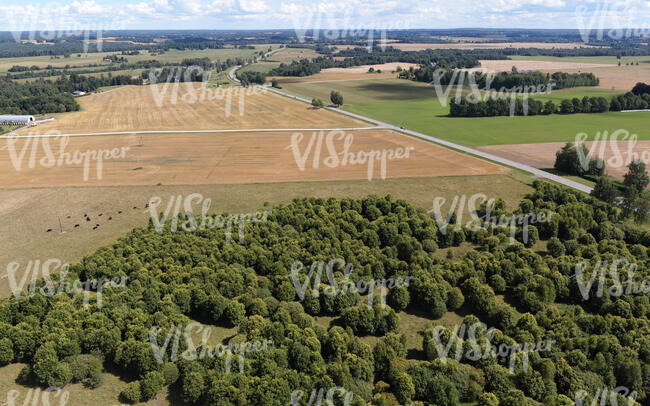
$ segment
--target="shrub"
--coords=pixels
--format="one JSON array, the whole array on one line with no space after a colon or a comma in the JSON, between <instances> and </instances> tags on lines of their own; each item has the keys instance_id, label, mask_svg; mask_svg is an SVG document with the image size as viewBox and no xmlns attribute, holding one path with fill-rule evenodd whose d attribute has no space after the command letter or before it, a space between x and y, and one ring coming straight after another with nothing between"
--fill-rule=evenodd
<instances>
[{"instance_id":1,"label":"shrub","mask_svg":"<svg viewBox=\"0 0 650 406\"><path fill-rule=\"evenodd\" d=\"M164 364L162 373L163 375L165 384L169 384L175 382L179 375L179 371L178 368L175 364L171 362L168 362Z\"/></svg>"},{"instance_id":2,"label":"shrub","mask_svg":"<svg viewBox=\"0 0 650 406\"><path fill-rule=\"evenodd\" d=\"M0 340L0 365L4 365L10 362L14 359L14 354L12 341L6 337Z\"/></svg>"},{"instance_id":3,"label":"shrub","mask_svg":"<svg viewBox=\"0 0 650 406\"><path fill-rule=\"evenodd\" d=\"M125 389L121 392L121 396L125 402L133 404L139 402L141 398L141 394L140 381L135 381L128 384Z\"/></svg>"},{"instance_id":4,"label":"shrub","mask_svg":"<svg viewBox=\"0 0 650 406\"><path fill-rule=\"evenodd\" d=\"M163 387L165 383L165 379L161 373L157 371L153 371L146 374L142 381L140 385L141 391L141 399L145 401L150 399L154 397Z\"/></svg>"}]
</instances>

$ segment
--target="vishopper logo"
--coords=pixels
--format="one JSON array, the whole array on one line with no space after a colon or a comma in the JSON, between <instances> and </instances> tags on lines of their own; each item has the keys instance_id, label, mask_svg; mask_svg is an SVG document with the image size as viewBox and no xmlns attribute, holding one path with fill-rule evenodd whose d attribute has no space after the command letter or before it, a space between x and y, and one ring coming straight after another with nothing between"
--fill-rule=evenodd
<instances>
[{"instance_id":1,"label":"vishopper logo","mask_svg":"<svg viewBox=\"0 0 650 406\"><path fill-rule=\"evenodd\" d=\"M433 207L428 213L433 215L439 230L445 236L452 221L453 217L456 216L456 220L454 226L455 231L459 231L463 225L463 217L466 206L472 219L463 226L472 231L476 231L480 229L488 229L491 227L505 227L510 229L510 242L513 244L518 227L522 227L522 241L524 244L528 242L529 234L528 226L533 224L550 222L555 212L548 211L544 212L516 214L509 215L503 214L497 217L491 214L495 207L495 198L489 199L486 194L478 193L467 197L467 195L455 195L447 213L447 217L443 217L443 207L448 200L443 197L436 197L433 201ZM484 202L485 213L482 217L478 215L480 209Z\"/></svg>"},{"instance_id":2,"label":"vishopper logo","mask_svg":"<svg viewBox=\"0 0 650 406\"><path fill-rule=\"evenodd\" d=\"M48 2L43 4L23 4L6 8L9 28L16 42L46 43L82 37L83 41L83 54L88 53L91 42L96 44L97 52L101 52L103 48L104 37L103 32L126 29L125 20L122 16L106 12L98 19L96 15L91 18L81 18L67 14L70 4L63 4L56 2Z\"/></svg>"},{"instance_id":3,"label":"vishopper logo","mask_svg":"<svg viewBox=\"0 0 650 406\"><path fill-rule=\"evenodd\" d=\"M631 391L628 387L620 386L613 389L606 387L598 389L595 393L591 393L585 390L577 390L575 396L575 406L619 406L619 401L621 401L620 406L626 405L631 406L637 405L636 399L638 395L636 391Z\"/></svg>"},{"instance_id":4,"label":"vishopper logo","mask_svg":"<svg viewBox=\"0 0 650 406\"><path fill-rule=\"evenodd\" d=\"M83 165L83 181L89 181L91 172L91 168L94 164L96 170L95 172L97 180L101 180L103 176L104 161L125 159L130 147L126 146L120 148L88 150L76 150L69 152L65 150L71 137L62 135L57 131L50 131L44 135L32 134L25 136L12 136L6 137L7 145L1 149L7 149L12 163L16 171L20 171L25 168L32 169L37 167L48 168ZM58 141L58 151L50 144L50 140ZM29 150L29 155L25 167L24 164ZM38 155L42 155L41 159L37 159ZM18 146L20 141L23 146Z\"/></svg>"},{"instance_id":5,"label":"vishopper logo","mask_svg":"<svg viewBox=\"0 0 650 406\"><path fill-rule=\"evenodd\" d=\"M636 272L638 267L636 263L631 263L626 259L617 259L610 264L606 261L597 261L594 265L588 280L585 277L585 272L589 269L589 264L584 261L575 265L575 277L581 294L584 300L589 300L597 277L598 277L598 284L595 296L600 298L606 295L610 297L619 297L623 295L644 294L650 293L650 280L646 280L639 281L635 278ZM611 285L605 289L606 276L607 272L611 278ZM620 275L624 273L627 274L626 280L622 283Z\"/></svg>"},{"instance_id":6,"label":"vishopper logo","mask_svg":"<svg viewBox=\"0 0 650 406\"><path fill-rule=\"evenodd\" d=\"M70 396L70 392L54 386L41 390L40 388L30 389L23 395L21 391L13 389L8 391L7 394L6 401L0 404L0 406L24 406L28 405L35 406L57 406L55 405L63 406L67 404Z\"/></svg>"},{"instance_id":7,"label":"vishopper logo","mask_svg":"<svg viewBox=\"0 0 650 406\"><path fill-rule=\"evenodd\" d=\"M244 244L245 225L253 223L266 222L271 211L265 210L254 213L219 215L208 215L212 200L198 193L185 196L179 195L170 197L165 210L162 214L158 210L162 203L162 198L157 196L150 199L147 210L151 217L152 222L157 233L163 234L166 221L170 220L169 231L173 233L179 230L179 221L181 230L189 232L215 228L226 228L226 243L230 245L233 225L238 223L239 243ZM195 204L201 206L201 213L197 220L193 208ZM181 214L185 214L185 219L181 219ZM182 203L184 212L180 212Z\"/></svg>"},{"instance_id":8,"label":"vishopper logo","mask_svg":"<svg viewBox=\"0 0 650 406\"><path fill-rule=\"evenodd\" d=\"M91 298L90 293L94 293L94 299L100 309L103 304L103 290L107 288L115 288L126 287L128 276L82 280L76 279L71 280L66 278L69 271L69 264L63 262L59 259L49 259L41 263L41 260L29 260L19 281L16 274L22 266L17 262L10 262L7 267L7 276L11 290L17 300L27 297L32 297L38 294L48 297L61 293L65 293L74 296L82 292L84 296L83 303L84 309L88 309ZM58 280L52 278L50 274L59 270L59 276ZM43 279L44 285L37 289L39 277ZM30 279L30 282L25 293L26 282Z\"/></svg>"},{"instance_id":9,"label":"vishopper logo","mask_svg":"<svg viewBox=\"0 0 650 406\"><path fill-rule=\"evenodd\" d=\"M354 266L343 259L339 258L331 259L326 266L324 260L314 261L311 265L308 273L302 282L299 274L305 267L303 263L298 261L292 264L290 276L300 300L303 301L310 284L312 284L312 296L317 298L320 294L320 286L322 278L322 272L325 267L328 284L323 290L324 294L332 297L340 295L358 293L363 295L367 294L368 305L372 307L375 297L374 293L375 289L380 289L380 299L382 305L386 305L386 300L387 290L400 287L408 287L410 283L414 278L412 276L373 280L367 281L360 278L355 285L350 279ZM335 273L337 269L343 271L343 279L340 284L336 281Z\"/></svg>"},{"instance_id":10,"label":"vishopper logo","mask_svg":"<svg viewBox=\"0 0 650 406\"><path fill-rule=\"evenodd\" d=\"M643 15L641 10L632 2L624 1L606 1L592 4L590 6L582 4L575 8L575 17L582 40L585 44L591 42L593 36L594 40L601 41L606 38L614 40L620 40L633 37L642 38L650 35L650 28L646 20L643 24L639 24L639 15ZM635 28L611 28L613 27L637 27Z\"/></svg>"},{"instance_id":11,"label":"vishopper logo","mask_svg":"<svg viewBox=\"0 0 650 406\"><path fill-rule=\"evenodd\" d=\"M208 344L213 329L195 322L186 325L171 325L163 341L159 341L160 334L164 331L161 327L153 326L149 331L149 339L154 357L158 363L163 364L167 358L173 363L180 359L187 361L202 360L208 358L217 358L226 357L225 371L228 375L231 371L232 359L234 354L238 356L239 371L244 373L246 353L267 351L272 344L272 340L258 340L250 342L233 343L227 345L219 344L213 347ZM192 336L193 329L197 334L201 333L201 341L199 345L195 345ZM186 349L178 355L182 337ZM161 342L162 346L157 343Z\"/></svg>"},{"instance_id":12,"label":"vishopper logo","mask_svg":"<svg viewBox=\"0 0 650 406\"><path fill-rule=\"evenodd\" d=\"M234 87L210 87L209 83L212 72L206 70L201 66L194 65L186 67L158 68L150 71L148 81L156 105L161 109L167 102L176 105L180 103L192 104L202 102L217 100L225 100L224 113L226 118L231 116L236 98L238 112L241 117L245 114L245 101L247 96L258 95L268 91L262 86Z\"/></svg>"},{"instance_id":13,"label":"vishopper logo","mask_svg":"<svg viewBox=\"0 0 650 406\"><path fill-rule=\"evenodd\" d=\"M291 143L286 149L291 149L296 163L300 171L305 171L311 154L312 160L311 168L317 169L322 165L329 168L344 167L351 165L367 165L367 178L369 182L373 180L376 165L378 165L380 179L386 179L388 161L399 159L408 159L414 147L365 151L350 152L354 141L354 135L340 130L336 130L326 133L322 131L313 133L302 151L301 146L306 137L303 133L297 132L292 134ZM323 149L327 150L327 156L320 155Z\"/></svg>"},{"instance_id":14,"label":"vishopper logo","mask_svg":"<svg viewBox=\"0 0 650 406\"><path fill-rule=\"evenodd\" d=\"M304 390L294 390L291 395L291 400L286 406L302 406L306 404L307 406L336 405L340 405L347 406L351 405L354 398L353 392L349 391L342 387L338 386L327 389L324 388L312 389L309 398L302 400L305 396Z\"/></svg>"},{"instance_id":15,"label":"vishopper logo","mask_svg":"<svg viewBox=\"0 0 650 406\"><path fill-rule=\"evenodd\" d=\"M436 97L443 107L447 106L452 90L455 90L453 102L458 103L462 100L464 94L466 94L465 98L469 103L474 104L492 99L495 100L505 100L510 99L510 110L509 115L514 117L516 109L516 100L521 97L523 101L522 107L525 116L528 112L528 95L537 95L550 94L555 84L551 82L544 84L521 86L514 86L510 88L502 87L498 89L492 88L492 83L496 75L495 71L489 71L485 68L474 69L470 72L463 70L455 69L451 71L447 69L439 68L433 72L433 79L429 84L434 86ZM486 84L482 90L479 86L477 79L480 75Z\"/></svg>"},{"instance_id":16,"label":"vishopper logo","mask_svg":"<svg viewBox=\"0 0 650 406\"><path fill-rule=\"evenodd\" d=\"M600 170L605 163L604 158L610 150L612 155L606 162L606 167L611 168L621 168L629 166L634 161L639 160L647 164L650 163L650 151L644 151L640 153L635 150L638 139L637 134L630 134L630 132L624 129L618 129L610 134L606 131L596 133L594 140L589 148L582 147L589 137L587 133L581 133L577 134L575 139L577 147L576 149L581 167L587 172L590 168L590 163L595 156L602 158L596 161L596 165ZM621 145L618 141L627 141L627 151L621 151Z\"/></svg>"},{"instance_id":17,"label":"vishopper logo","mask_svg":"<svg viewBox=\"0 0 650 406\"><path fill-rule=\"evenodd\" d=\"M379 41L380 49L385 50L387 43L387 31L408 29L409 25L406 20L393 18L389 21L373 21L365 17L362 23L354 22L353 14L359 11L349 5L344 6L343 12L327 12L318 6L311 7L292 13L293 25L299 43L304 43L308 40L317 41L322 38L330 41L343 40L357 40L367 42L367 49L370 54L374 48L375 41ZM344 29L333 29L337 26L346 28Z\"/></svg>"},{"instance_id":18,"label":"vishopper logo","mask_svg":"<svg viewBox=\"0 0 650 406\"><path fill-rule=\"evenodd\" d=\"M450 352L454 349L453 358L459 362L464 360L477 361L490 358L508 358L510 373L514 374L519 359L523 372L527 372L529 365L529 352L535 352L550 351L555 341L551 340L516 344L514 345L503 343L497 346L491 344L495 334L495 328L489 328L485 323L477 322L468 327L465 323L454 326L453 331L443 326L435 326L433 334L428 341L433 343L439 359L445 364ZM469 341L469 346L464 344ZM467 338L464 337L467 332Z\"/></svg>"}]
</instances>

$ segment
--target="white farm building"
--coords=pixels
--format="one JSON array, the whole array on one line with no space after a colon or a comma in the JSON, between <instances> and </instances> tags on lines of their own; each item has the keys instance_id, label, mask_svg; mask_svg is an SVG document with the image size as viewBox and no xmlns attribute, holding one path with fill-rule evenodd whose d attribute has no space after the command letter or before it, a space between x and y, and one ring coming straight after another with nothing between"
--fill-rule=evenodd
<instances>
[{"instance_id":1,"label":"white farm building","mask_svg":"<svg viewBox=\"0 0 650 406\"><path fill-rule=\"evenodd\" d=\"M30 115L0 115L0 124L29 124L35 122L35 117Z\"/></svg>"}]
</instances>

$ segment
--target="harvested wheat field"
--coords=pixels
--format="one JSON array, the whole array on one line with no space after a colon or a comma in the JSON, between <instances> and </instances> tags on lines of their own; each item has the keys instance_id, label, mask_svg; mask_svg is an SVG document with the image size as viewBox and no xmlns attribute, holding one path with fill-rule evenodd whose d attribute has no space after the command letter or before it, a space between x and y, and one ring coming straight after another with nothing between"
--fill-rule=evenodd
<instances>
[{"instance_id":1,"label":"harvested wheat field","mask_svg":"<svg viewBox=\"0 0 650 406\"><path fill-rule=\"evenodd\" d=\"M468 69L464 70L471 71L476 71L485 70L499 72L511 71L513 65L520 71L550 71L554 72L572 70L572 69L586 71L595 68L613 67L616 65L599 63L573 62L543 61L523 60L480 60L481 67Z\"/></svg>"},{"instance_id":2,"label":"harvested wheat field","mask_svg":"<svg viewBox=\"0 0 650 406\"><path fill-rule=\"evenodd\" d=\"M304 77L273 77L280 83L303 83L307 82L312 83L320 83L341 81L362 80L371 80L397 78L397 74L390 71L384 71L382 68L382 73L368 73L367 68L362 72L352 72L346 71L350 68L340 68L345 71L333 72L325 72L330 69L326 69L317 74ZM269 81L274 78L268 78ZM404 66L408 64L400 64ZM340 69L338 68L330 68L333 69Z\"/></svg>"},{"instance_id":3,"label":"harvested wheat field","mask_svg":"<svg viewBox=\"0 0 650 406\"><path fill-rule=\"evenodd\" d=\"M455 42L453 43L439 43L435 44L417 43L390 43L385 45L403 50L407 50L446 49L493 49L516 48L514 49L525 48L556 49L593 48L582 43L554 43L532 42L494 42L490 43L486 42Z\"/></svg>"},{"instance_id":4,"label":"harvested wheat field","mask_svg":"<svg viewBox=\"0 0 650 406\"><path fill-rule=\"evenodd\" d=\"M388 63L371 65L364 65L352 67L344 68L330 68L324 69L320 72L327 74L328 73L338 73L342 74L349 73L367 73L370 68L377 70L387 71L389 72L397 70L398 66L405 70L409 69L411 67L417 68L420 65L413 63L393 62Z\"/></svg>"},{"instance_id":5,"label":"harvested wheat field","mask_svg":"<svg viewBox=\"0 0 650 406\"><path fill-rule=\"evenodd\" d=\"M401 50L412 51L431 49L496 49L513 48L517 49L522 48L557 49L591 48L596 46L591 46L580 43L555 43L533 42L485 42L486 38L477 38L472 42L466 42L466 40L472 40L475 38L462 38L448 37L443 39L454 41L453 43L396 43L390 40L386 41L376 41L375 45L380 46L393 47ZM339 49L349 49L359 47L356 45L335 45Z\"/></svg>"},{"instance_id":6,"label":"harvested wheat field","mask_svg":"<svg viewBox=\"0 0 650 406\"><path fill-rule=\"evenodd\" d=\"M82 185L91 186L126 185L235 184L302 181L369 179L430 176L473 175L508 173L502 167L386 130L363 130L345 133L337 132L331 140L335 153L342 157L347 143L353 156L345 163L333 164L327 141L329 133L304 133L304 138L292 147L293 132L192 134L159 134L139 136L93 136L64 138L68 143L61 149L58 139L50 139L49 147L56 161L65 153L76 156L75 152L115 150L116 154L100 163L91 157L86 164L78 161L68 163L61 159L62 165L52 162L44 167L40 162L47 162L41 138L14 139L10 148L0 149L0 172L10 175L1 177L0 187L33 187ZM374 150L380 154L383 150L396 152L387 154L383 177L381 161L376 159L371 167L364 156ZM30 161L33 142L37 142L34 160ZM20 151L30 151L20 160ZM303 171L299 167L300 160L304 160ZM402 149L401 158L397 155L398 147ZM410 148L409 155L404 152L406 147Z\"/></svg>"},{"instance_id":7,"label":"harvested wheat field","mask_svg":"<svg viewBox=\"0 0 650 406\"><path fill-rule=\"evenodd\" d=\"M55 115L55 121L41 124L34 128L21 130L18 134L23 135L33 132L44 134L50 131L58 131L64 134L130 131L204 130L223 129L292 128L319 128L366 127L362 122L327 111L317 111L304 104L276 95L261 88L207 88L195 83L183 83L178 85L127 86L111 91L78 98L82 111Z\"/></svg>"},{"instance_id":8,"label":"harvested wheat field","mask_svg":"<svg viewBox=\"0 0 650 406\"><path fill-rule=\"evenodd\" d=\"M598 88L615 91L626 92L631 90L637 82L642 82L646 83L650 81L650 65L621 66L611 65L604 67L585 68L579 69L565 70L569 73L586 72L591 72L601 80Z\"/></svg>"},{"instance_id":9,"label":"harvested wheat field","mask_svg":"<svg viewBox=\"0 0 650 406\"><path fill-rule=\"evenodd\" d=\"M622 179L627 170L627 165L634 159L642 159L650 166L650 141L613 141L609 140L605 142L585 142L585 146L592 151L593 156L597 156L604 159L607 173L611 176ZM553 168L555 160L555 155L566 143L560 142L552 143L516 144L477 147L477 149L538 168Z\"/></svg>"}]
</instances>

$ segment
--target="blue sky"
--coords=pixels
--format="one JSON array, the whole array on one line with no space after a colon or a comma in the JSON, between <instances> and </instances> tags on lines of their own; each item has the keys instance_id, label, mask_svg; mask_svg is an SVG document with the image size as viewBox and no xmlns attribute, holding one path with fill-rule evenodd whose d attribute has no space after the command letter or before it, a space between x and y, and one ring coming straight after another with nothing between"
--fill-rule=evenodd
<instances>
[{"instance_id":1,"label":"blue sky","mask_svg":"<svg viewBox=\"0 0 650 406\"><path fill-rule=\"evenodd\" d=\"M25 31L29 30L136 29L298 29L310 27L339 29L346 28L364 29L370 27L381 29L486 27L487 28L573 28L577 29L633 27L648 28L650 19L650 0L605 1L541 0L444 0L387 0L383 1L361 0L108 0L60 0L56 1L34 0L0 0L0 30Z\"/></svg>"}]
</instances>

